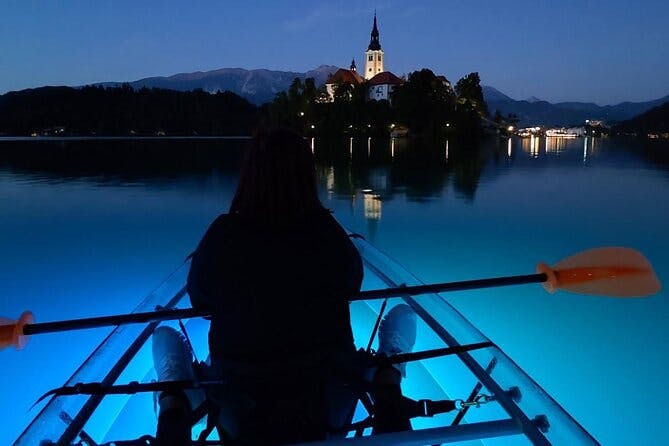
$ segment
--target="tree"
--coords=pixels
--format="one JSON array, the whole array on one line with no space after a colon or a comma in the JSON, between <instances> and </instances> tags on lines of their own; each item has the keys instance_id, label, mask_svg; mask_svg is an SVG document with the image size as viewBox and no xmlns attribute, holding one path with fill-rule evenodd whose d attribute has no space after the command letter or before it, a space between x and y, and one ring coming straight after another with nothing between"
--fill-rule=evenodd
<instances>
[{"instance_id":1,"label":"tree","mask_svg":"<svg viewBox=\"0 0 669 446\"><path fill-rule=\"evenodd\" d=\"M455 89L457 96L457 114L456 124L458 133L473 136L482 134L481 118L488 115L487 105L484 99L478 72L473 72L459 80L456 84Z\"/></svg>"},{"instance_id":2,"label":"tree","mask_svg":"<svg viewBox=\"0 0 669 446\"><path fill-rule=\"evenodd\" d=\"M412 133L438 133L445 130L446 124L452 119L455 109L455 99L452 92L446 83L438 77L429 69L422 70L411 73L405 83L396 89L392 96L392 102L397 114L398 121L409 128Z\"/></svg>"},{"instance_id":3,"label":"tree","mask_svg":"<svg viewBox=\"0 0 669 446\"><path fill-rule=\"evenodd\" d=\"M455 90L457 94L459 103L467 106L479 113L480 116L487 116L488 114L487 105L484 99L482 88L480 84L480 78L478 72L473 72L468 75L460 79L455 86Z\"/></svg>"},{"instance_id":4,"label":"tree","mask_svg":"<svg viewBox=\"0 0 669 446\"><path fill-rule=\"evenodd\" d=\"M334 95L333 93L335 103L342 102L352 102L354 90L354 86L350 84L346 83L340 83L335 85L334 86Z\"/></svg>"}]
</instances>

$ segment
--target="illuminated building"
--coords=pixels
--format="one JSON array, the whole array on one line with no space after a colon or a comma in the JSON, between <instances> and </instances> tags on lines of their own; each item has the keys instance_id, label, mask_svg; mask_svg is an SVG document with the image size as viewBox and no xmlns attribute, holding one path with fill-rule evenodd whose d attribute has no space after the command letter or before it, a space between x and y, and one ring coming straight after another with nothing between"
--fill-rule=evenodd
<instances>
[{"instance_id":1,"label":"illuminated building","mask_svg":"<svg viewBox=\"0 0 669 446\"><path fill-rule=\"evenodd\" d=\"M369 46L365 53L365 65L364 78L368 80L380 73L384 72L384 53L381 47L379 39L379 33L377 23L376 12L374 15L373 28L371 32L371 38Z\"/></svg>"},{"instance_id":2,"label":"illuminated building","mask_svg":"<svg viewBox=\"0 0 669 446\"><path fill-rule=\"evenodd\" d=\"M367 100L390 100L390 95L394 89L402 83L402 79L390 72L384 69L385 56L380 44L378 27L376 14L375 13L371 35L371 39L365 54L365 66L362 75L358 73L354 59L352 62L349 69L338 69L325 83L327 93L327 97L326 101L333 102L336 89L338 85L347 84L354 87L363 82L368 80ZM449 84L446 78L442 79Z\"/></svg>"},{"instance_id":3,"label":"illuminated building","mask_svg":"<svg viewBox=\"0 0 669 446\"><path fill-rule=\"evenodd\" d=\"M329 77L325 84L329 103L334 101L335 91L340 85L347 84L353 87L363 82L363 78L358 74L356 69L355 60L353 60L349 69L338 69L333 75Z\"/></svg>"},{"instance_id":4,"label":"illuminated building","mask_svg":"<svg viewBox=\"0 0 669 446\"><path fill-rule=\"evenodd\" d=\"M373 100L390 100L390 95L394 89L402 83L402 80L392 73L390 72L380 72L369 80L368 99Z\"/></svg>"}]
</instances>

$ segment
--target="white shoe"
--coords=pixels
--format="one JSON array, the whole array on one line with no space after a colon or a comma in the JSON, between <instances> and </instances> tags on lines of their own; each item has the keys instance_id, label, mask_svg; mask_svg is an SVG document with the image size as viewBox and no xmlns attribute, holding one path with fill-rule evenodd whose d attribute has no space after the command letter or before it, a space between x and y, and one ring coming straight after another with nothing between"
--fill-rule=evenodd
<instances>
[{"instance_id":1,"label":"white shoe","mask_svg":"<svg viewBox=\"0 0 669 446\"><path fill-rule=\"evenodd\" d=\"M163 326L159 326L154 332L152 339L152 348L154 367L159 381L195 380L195 376L192 365L192 352L184 337L177 331L171 327ZM154 395L154 406L159 400L160 404L160 411L165 410L176 404L180 404L180 399L172 397L168 395L161 399L157 391ZM192 390L184 390L188 397L189 401L193 406L194 395Z\"/></svg>"},{"instance_id":2,"label":"white shoe","mask_svg":"<svg viewBox=\"0 0 669 446\"><path fill-rule=\"evenodd\" d=\"M403 353L408 353L412 351L416 340L417 324L417 317L411 307L405 304L398 304L389 311L383 319L379 327L378 335L379 343L379 352L388 356ZM406 376L406 363L394 365L401 373L403 378Z\"/></svg>"},{"instance_id":3,"label":"white shoe","mask_svg":"<svg viewBox=\"0 0 669 446\"><path fill-rule=\"evenodd\" d=\"M157 328L154 332L152 340L152 349L154 366L159 381L165 381L186 380L194 378L194 373L192 367L192 353L184 337L177 331L170 327L162 326Z\"/></svg>"}]
</instances>

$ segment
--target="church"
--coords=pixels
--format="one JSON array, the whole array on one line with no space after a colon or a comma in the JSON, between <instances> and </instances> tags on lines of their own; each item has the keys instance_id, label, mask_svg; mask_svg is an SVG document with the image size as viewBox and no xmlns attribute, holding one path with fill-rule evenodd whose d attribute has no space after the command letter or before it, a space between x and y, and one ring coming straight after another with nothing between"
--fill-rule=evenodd
<instances>
[{"instance_id":1,"label":"church","mask_svg":"<svg viewBox=\"0 0 669 446\"><path fill-rule=\"evenodd\" d=\"M354 86L367 82L367 100L390 100L390 93L404 81L391 72L384 70L385 56L380 44L376 13L374 15L373 26L369 45L365 53L365 63L363 72L359 73L354 59L352 62L349 69L338 69L325 83L329 103L334 101L334 93L337 85L346 84Z\"/></svg>"}]
</instances>

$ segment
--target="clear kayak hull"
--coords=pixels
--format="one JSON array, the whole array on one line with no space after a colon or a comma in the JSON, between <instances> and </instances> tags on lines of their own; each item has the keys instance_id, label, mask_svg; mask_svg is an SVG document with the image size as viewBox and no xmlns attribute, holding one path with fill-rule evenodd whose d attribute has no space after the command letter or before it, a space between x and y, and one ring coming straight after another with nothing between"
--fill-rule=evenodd
<instances>
[{"instance_id":1,"label":"clear kayak hull","mask_svg":"<svg viewBox=\"0 0 669 446\"><path fill-rule=\"evenodd\" d=\"M536 444L595 445L597 441L498 347L491 343L489 347L408 363L402 387L405 395L414 399L466 399L479 394L489 395L491 401L463 412L456 411L427 418L414 418L412 431L327 441L326 444L393 444L414 445L443 443L509 445ZM19 445L36 445L45 440L62 445L69 445L90 438L93 444L138 438L155 432L156 421L150 392L132 395L96 396L64 396L52 398L14 444ZM149 338L156 324L136 324L116 327L65 384L72 385L81 382L125 383L132 381L150 381L153 377ZM414 351L489 342L487 338L439 295L430 294L414 297L407 296L388 300L387 309L398 303L407 303L418 316L418 333ZM354 242L363 258L365 266L364 289L417 285L422 283L397 263L363 240L354 237ZM189 305L184 286L189 264L185 263L136 308L136 312L151 311L157 306L172 307ZM356 345L360 348L366 348L381 307L381 301L356 301L351 304L351 319ZM191 319L185 323L196 353L201 359L207 355L207 322L200 319ZM367 415L360 406L355 414L358 419Z\"/></svg>"}]
</instances>

